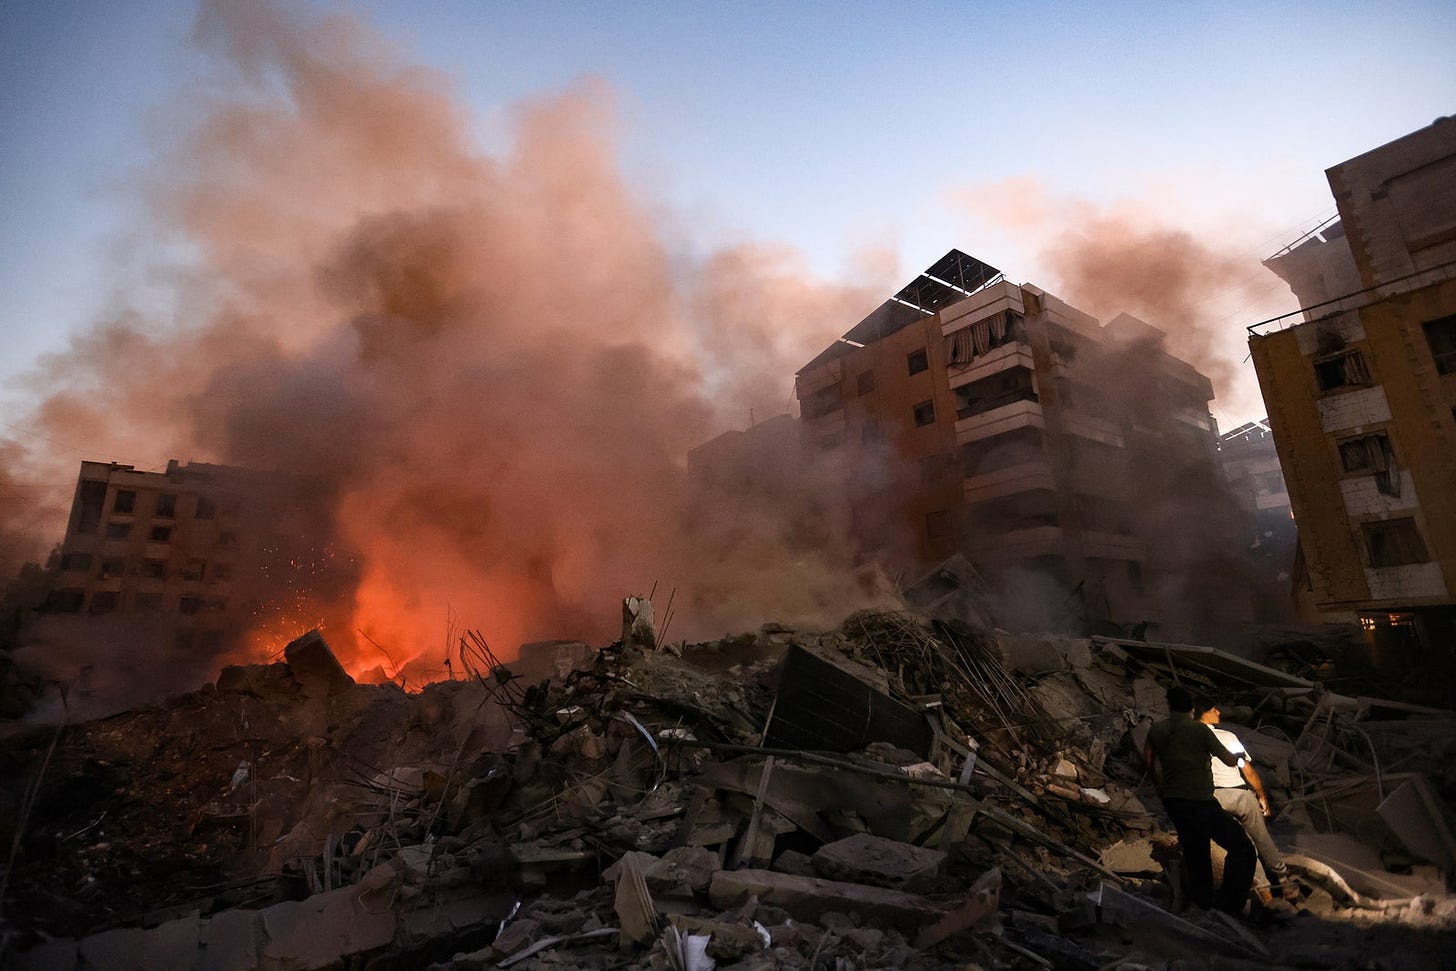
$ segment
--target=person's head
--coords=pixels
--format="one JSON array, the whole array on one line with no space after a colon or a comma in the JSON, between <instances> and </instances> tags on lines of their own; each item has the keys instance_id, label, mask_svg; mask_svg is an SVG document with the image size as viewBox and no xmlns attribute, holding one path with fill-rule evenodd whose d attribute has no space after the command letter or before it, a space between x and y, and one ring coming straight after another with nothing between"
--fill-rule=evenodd
<instances>
[{"instance_id":1,"label":"person's head","mask_svg":"<svg viewBox=\"0 0 1456 971\"><path fill-rule=\"evenodd\" d=\"M1175 684L1167 689L1166 697L1168 706L1172 713L1192 713L1193 703L1192 697L1188 690Z\"/></svg>"},{"instance_id":2,"label":"person's head","mask_svg":"<svg viewBox=\"0 0 1456 971\"><path fill-rule=\"evenodd\" d=\"M1206 724L1213 725L1219 724L1221 715L1219 708L1214 701L1205 695L1198 695L1193 698L1193 717Z\"/></svg>"}]
</instances>

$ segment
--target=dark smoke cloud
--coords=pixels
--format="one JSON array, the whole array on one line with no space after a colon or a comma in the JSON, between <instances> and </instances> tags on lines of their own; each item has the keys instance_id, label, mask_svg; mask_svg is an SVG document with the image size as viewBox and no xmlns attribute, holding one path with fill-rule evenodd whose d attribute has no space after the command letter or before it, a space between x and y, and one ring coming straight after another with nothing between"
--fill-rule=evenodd
<instances>
[{"instance_id":1,"label":"dark smoke cloud","mask_svg":"<svg viewBox=\"0 0 1456 971\"><path fill-rule=\"evenodd\" d=\"M792 252L742 244L700 259L668 250L674 228L622 178L613 152L611 91L595 80L518 107L510 150L498 158L480 155L447 78L408 64L357 22L266 2L205 4L196 39L218 57L219 76L180 106L176 131L141 190L152 213L139 236L192 259L168 265L174 306L164 318L122 309L40 367L31 384L43 392L30 420L49 436L90 443L87 458L159 465L168 455L303 475L319 512L305 525L312 548L347 552L351 582L322 612L341 617L326 634L361 669L383 659L352 631L359 628L418 673L439 675L448 617L480 629L508 657L520 641L544 637L611 638L622 594L681 586L688 605L672 633L689 637L768 619L832 623L866 597L836 541L785 547L785 526L803 513L787 504L714 502L690 491L683 460L690 448L724 429L788 410L792 374L887 287L879 278L860 288L814 282ZM29 448L21 465L33 483L73 483L78 456ZM814 492L814 473L803 471L803 500Z\"/></svg>"}]
</instances>

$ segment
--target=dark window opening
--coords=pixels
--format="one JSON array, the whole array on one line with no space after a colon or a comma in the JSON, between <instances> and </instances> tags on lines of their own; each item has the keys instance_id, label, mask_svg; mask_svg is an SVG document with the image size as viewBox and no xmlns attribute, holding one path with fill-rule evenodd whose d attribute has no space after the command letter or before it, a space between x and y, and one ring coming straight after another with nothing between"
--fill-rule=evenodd
<instances>
[{"instance_id":1,"label":"dark window opening","mask_svg":"<svg viewBox=\"0 0 1456 971\"><path fill-rule=\"evenodd\" d=\"M163 595L159 592L139 592L133 595L133 611L144 613L156 613L161 611L162 607Z\"/></svg>"},{"instance_id":2,"label":"dark window opening","mask_svg":"<svg viewBox=\"0 0 1456 971\"><path fill-rule=\"evenodd\" d=\"M172 531L172 527L168 525L155 525L151 527L149 535L149 541L157 543L166 543L170 541Z\"/></svg>"},{"instance_id":3,"label":"dark window opening","mask_svg":"<svg viewBox=\"0 0 1456 971\"><path fill-rule=\"evenodd\" d=\"M213 566L211 572L211 578L215 581L222 581L231 579L233 575L233 568L231 564L224 564L220 563Z\"/></svg>"},{"instance_id":4,"label":"dark window opening","mask_svg":"<svg viewBox=\"0 0 1456 971\"><path fill-rule=\"evenodd\" d=\"M168 574L168 566L167 561L158 559L148 559L143 562L142 575L150 579L165 580Z\"/></svg>"},{"instance_id":5,"label":"dark window opening","mask_svg":"<svg viewBox=\"0 0 1456 971\"><path fill-rule=\"evenodd\" d=\"M1422 323L1423 329L1439 374L1449 374L1456 373L1456 314Z\"/></svg>"},{"instance_id":6,"label":"dark window opening","mask_svg":"<svg viewBox=\"0 0 1456 971\"><path fill-rule=\"evenodd\" d=\"M1130 588L1137 594L1144 593L1142 568L1141 564L1135 561L1127 561L1127 576Z\"/></svg>"},{"instance_id":7,"label":"dark window opening","mask_svg":"<svg viewBox=\"0 0 1456 971\"><path fill-rule=\"evenodd\" d=\"M929 367L927 350L923 349L919 349L907 355L907 369L909 375L914 375L926 371Z\"/></svg>"},{"instance_id":8,"label":"dark window opening","mask_svg":"<svg viewBox=\"0 0 1456 971\"><path fill-rule=\"evenodd\" d=\"M60 567L61 571L85 571L90 569L93 561L91 553L64 553L61 558Z\"/></svg>"},{"instance_id":9,"label":"dark window opening","mask_svg":"<svg viewBox=\"0 0 1456 971\"><path fill-rule=\"evenodd\" d=\"M134 512L137 493L132 490L120 490L116 493L113 505L113 512L117 514L130 514Z\"/></svg>"},{"instance_id":10,"label":"dark window opening","mask_svg":"<svg viewBox=\"0 0 1456 971\"><path fill-rule=\"evenodd\" d=\"M869 370L859 374L857 378L857 395L862 396L875 390L876 386L876 380L874 370Z\"/></svg>"},{"instance_id":11,"label":"dark window opening","mask_svg":"<svg viewBox=\"0 0 1456 971\"><path fill-rule=\"evenodd\" d=\"M52 613L76 613L80 611L84 603L85 595L84 589L76 588L64 588L51 591L46 600L44 611Z\"/></svg>"},{"instance_id":12,"label":"dark window opening","mask_svg":"<svg viewBox=\"0 0 1456 971\"><path fill-rule=\"evenodd\" d=\"M1384 432L1339 441L1338 447L1344 472L1368 472L1373 474L1377 487L1381 493L1398 497L1401 493L1401 475L1388 437Z\"/></svg>"},{"instance_id":13,"label":"dark window opening","mask_svg":"<svg viewBox=\"0 0 1456 971\"><path fill-rule=\"evenodd\" d=\"M125 571L125 559L116 557L109 557L102 560L99 575L100 579L105 579L119 577L123 576Z\"/></svg>"},{"instance_id":14,"label":"dark window opening","mask_svg":"<svg viewBox=\"0 0 1456 971\"><path fill-rule=\"evenodd\" d=\"M914 423L917 427L927 426L935 422L935 410L933 400L926 400L915 405L912 410Z\"/></svg>"},{"instance_id":15,"label":"dark window opening","mask_svg":"<svg viewBox=\"0 0 1456 971\"><path fill-rule=\"evenodd\" d=\"M107 539L123 539L129 537L131 530L131 523L127 522L108 522L105 534Z\"/></svg>"},{"instance_id":16,"label":"dark window opening","mask_svg":"<svg viewBox=\"0 0 1456 971\"><path fill-rule=\"evenodd\" d=\"M1060 525L1055 494L1046 490L1038 490L998 498L974 505L968 517L969 524L983 533L995 535L1013 531Z\"/></svg>"},{"instance_id":17,"label":"dark window opening","mask_svg":"<svg viewBox=\"0 0 1456 971\"><path fill-rule=\"evenodd\" d=\"M183 596L179 598L178 613L185 615L194 615L200 612L202 605L202 598L194 596Z\"/></svg>"},{"instance_id":18,"label":"dark window opening","mask_svg":"<svg viewBox=\"0 0 1456 971\"><path fill-rule=\"evenodd\" d=\"M118 609L120 601L120 593L116 591L97 591L92 594L88 613L95 615L112 613Z\"/></svg>"},{"instance_id":19,"label":"dark window opening","mask_svg":"<svg viewBox=\"0 0 1456 971\"><path fill-rule=\"evenodd\" d=\"M1036 428L1020 428L1006 433L966 444L961 451L961 460L966 475L976 475L997 471L1030 462L1044 459L1046 454L1041 430Z\"/></svg>"},{"instance_id":20,"label":"dark window opening","mask_svg":"<svg viewBox=\"0 0 1456 971\"><path fill-rule=\"evenodd\" d=\"M813 393L801 401L801 412L804 418L811 419L832 413L842 407L840 384L832 384Z\"/></svg>"},{"instance_id":21,"label":"dark window opening","mask_svg":"<svg viewBox=\"0 0 1456 971\"><path fill-rule=\"evenodd\" d=\"M1335 390L1344 387L1354 387L1367 386L1372 383L1371 375L1363 354L1359 349L1355 349L1315 362L1314 367L1318 386L1321 391Z\"/></svg>"},{"instance_id":22,"label":"dark window opening","mask_svg":"<svg viewBox=\"0 0 1456 971\"><path fill-rule=\"evenodd\" d=\"M988 412L1019 401L1038 401L1031 370L1022 367L1008 369L961 386L955 389L957 417L961 419Z\"/></svg>"},{"instance_id":23,"label":"dark window opening","mask_svg":"<svg viewBox=\"0 0 1456 971\"><path fill-rule=\"evenodd\" d=\"M1404 518L1363 523L1361 527L1364 535L1371 567L1389 567L1426 562L1430 559L1427 550L1413 519Z\"/></svg>"},{"instance_id":24,"label":"dark window opening","mask_svg":"<svg viewBox=\"0 0 1456 971\"><path fill-rule=\"evenodd\" d=\"M100 525L108 483L101 481L82 481L79 486L77 499L78 513L76 532L86 534L95 533Z\"/></svg>"},{"instance_id":25,"label":"dark window opening","mask_svg":"<svg viewBox=\"0 0 1456 971\"><path fill-rule=\"evenodd\" d=\"M196 501L195 518L201 520L210 520L216 517L216 503L212 498L204 496L198 496Z\"/></svg>"},{"instance_id":26,"label":"dark window opening","mask_svg":"<svg viewBox=\"0 0 1456 971\"><path fill-rule=\"evenodd\" d=\"M206 565L204 560L189 560L183 569L182 579L186 581L200 581L204 579Z\"/></svg>"},{"instance_id":27,"label":"dark window opening","mask_svg":"<svg viewBox=\"0 0 1456 971\"><path fill-rule=\"evenodd\" d=\"M155 511L156 516L162 518L175 518L177 494L169 493L162 493L157 496Z\"/></svg>"}]
</instances>

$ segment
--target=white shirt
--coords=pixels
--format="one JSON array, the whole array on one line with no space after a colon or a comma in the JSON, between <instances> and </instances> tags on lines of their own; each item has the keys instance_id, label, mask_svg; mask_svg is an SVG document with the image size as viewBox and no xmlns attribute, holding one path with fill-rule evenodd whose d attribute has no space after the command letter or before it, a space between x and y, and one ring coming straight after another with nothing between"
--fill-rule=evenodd
<instances>
[{"instance_id":1,"label":"white shirt","mask_svg":"<svg viewBox=\"0 0 1456 971\"><path fill-rule=\"evenodd\" d=\"M1231 732L1214 726L1210 726L1216 738L1233 754L1239 756L1238 767L1231 767L1216 758L1211 758L1214 788L1231 788L1244 787L1246 784L1241 772L1247 752L1240 740Z\"/></svg>"}]
</instances>

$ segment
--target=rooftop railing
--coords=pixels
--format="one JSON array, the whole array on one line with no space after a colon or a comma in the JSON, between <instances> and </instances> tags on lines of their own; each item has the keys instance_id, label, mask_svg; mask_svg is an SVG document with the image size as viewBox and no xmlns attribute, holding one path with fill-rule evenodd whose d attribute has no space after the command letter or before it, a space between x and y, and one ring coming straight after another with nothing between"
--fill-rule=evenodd
<instances>
[{"instance_id":1,"label":"rooftop railing","mask_svg":"<svg viewBox=\"0 0 1456 971\"><path fill-rule=\"evenodd\" d=\"M1350 311L1357 310L1396 296L1451 279L1456 279L1456 259L1436 266L1413 272L1373 286L1261 321L1246 328L1251 338L1268 336L1294 326L1331 318Z\"/></svg>"}]
</instances>

